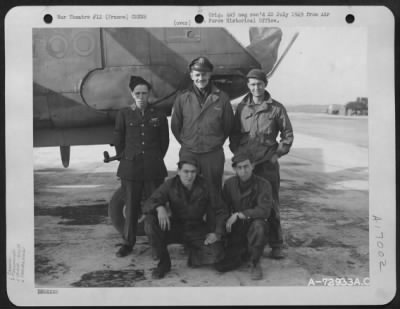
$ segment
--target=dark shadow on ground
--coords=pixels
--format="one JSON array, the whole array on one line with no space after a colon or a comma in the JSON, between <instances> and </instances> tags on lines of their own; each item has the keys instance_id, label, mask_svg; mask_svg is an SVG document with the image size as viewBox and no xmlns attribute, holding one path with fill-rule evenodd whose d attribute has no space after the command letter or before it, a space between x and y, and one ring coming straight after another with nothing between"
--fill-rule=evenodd
<instances>
[{"instance_id":1,"label":"dark shadow on ground","mask_svg":"<svg viewBox=\"0 0 400 309\"><path fill-rule=\"evenodd\" d=\"M285 248L288 253L287 259L306 269L309 274L317 276L368 276L369 249L368 242L369 233L368 218L368 190L343 188L337 185L343 182L368 180L368 167L336 168L334 172L326 172L321 148L295 148L291 157L281 162L281 187L280 194L282 227L284 232ZM73 227L82 228L100 226L112 226L108 216L108 202L120 183L114 172L102 173L81 173L64 169L42 169L35 172L34 178L35 194L35 231L46 227L42 226L44 220L36 220L48 216L56 218L55 224L49 233L59 233L59 239L66 239L71 231L57 227ZM72 286L133 286L142 280L140 269L126 269L116 270L106 269L85 273ZM35 273L40 277L49 272L55 280L69 271L69 266L58 262L56 257L46 255L46 243L35 234ZM227 159L224 179L235 175ZM350 207L345 205L348 197L356 203ZM168 170L168 177L176 176L176 170ZM138 228L138 235L144 235L142 223ZM115 229L114 237L119 238L118 233ZM151 249L145 252L151 257Z\"/></svg>"}]
</instances>

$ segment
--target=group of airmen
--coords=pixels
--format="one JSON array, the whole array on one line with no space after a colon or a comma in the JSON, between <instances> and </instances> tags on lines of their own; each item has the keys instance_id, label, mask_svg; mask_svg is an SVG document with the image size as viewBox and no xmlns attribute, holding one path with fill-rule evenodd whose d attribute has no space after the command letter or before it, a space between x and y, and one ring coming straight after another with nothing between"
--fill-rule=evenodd
<instances>
[{"instance_id":1,"label":"group of airmen","mask_svg":"<svg viewBox=\"0 0 400 309\"><path fill-rule=\"evenodd\" d=\"M152 273L154 279L162 278L171 270L171 261L167 246L171 243L183 243L188 254L188 267L198 267L204 265L213 265L218 272L234 270L247 261L251 266L251 279L258 280L263 278L260 262L266 243L271 246L271 258L280 259L284 257L282 250L283 242L279 208L279 196L280 176L278 159L288 153L293 142L292 126L284 106L273 99L265 89L268 83L265 73L258 69L252 69L247 75L249 92L243 99L234 113L228 95L211 83L213 64L205 57L198 57L189 64L190 76L193 82L191 86L177 95L173 108L171 120L171 130L180 146L177 175L164 181L167 176L167 170L163 160L169 146L169 131L167 117L148 103L151 84L140 77L132 76L129 85L134 103L118 112L115 125L114 140L117 156L120 160L117 175L121 180L126 206L124 229L122 234L123 242L117 253L117 257L124 257L131 253L135 244L138 219L141 213L145 214L144 229L153 250L153 258L159 261ZM229 138L229 146L233 154L232 165L236 175L223 182L225 157L222 144ZM141 206L143 195L145 203ZM281 139L277 143L278 133Z\"/></svg>"}]
</instances>

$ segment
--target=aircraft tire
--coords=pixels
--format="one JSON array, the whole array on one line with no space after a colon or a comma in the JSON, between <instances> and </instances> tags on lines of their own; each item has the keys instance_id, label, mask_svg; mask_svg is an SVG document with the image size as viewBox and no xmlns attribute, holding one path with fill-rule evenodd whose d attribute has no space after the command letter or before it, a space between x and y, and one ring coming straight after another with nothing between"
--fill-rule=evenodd
<instances>
[{"instance_id":1,"label":"aircraft tire","mask_svg":"<svg viewBox=\"0 0 400 309\"><path fill-rule=\"evenodd\" d=\"M114 193L111 198L109 204L108 210L108 214L111 220L112 224L118 232L119 232L122 236L125 222L125 203L123 194L122 187L119 187ZM145 236L144 228L144 224L142 219L138 224L137 229L137 236ZM139 218L141 217L139 214Z\"/></svg>"}]
</instances>

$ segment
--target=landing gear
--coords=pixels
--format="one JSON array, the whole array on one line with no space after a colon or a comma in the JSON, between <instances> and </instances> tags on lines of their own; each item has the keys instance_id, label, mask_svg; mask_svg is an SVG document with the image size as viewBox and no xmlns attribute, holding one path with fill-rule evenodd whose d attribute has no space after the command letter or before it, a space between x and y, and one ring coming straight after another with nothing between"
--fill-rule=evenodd
<instances>
[{"instance_id":1,"label":"landing gear","mask_svg":"<svg viewBox=\"0 0 400 309\"><path fill-rule=\"evenodd\" d=\"M109 203L108 214L110 218L113 225L119 233L123 234L125 219L126 208L125 204L123 191L120 186L114 193ZM137 232L137 236L145 236L144 227L144 223L143 221L144 217L140 212L138 221Z\"/></svg>"},{"instance_id":2,"label":"landing gear","mask_svg":"<svg viewBox=\"0 0 400 309\"><path fill-rule=\"evenodd\" d=\"M60 151L62 163L65 169L66 168L69 166L70 158L70 146L68 145L66 146L60 146Z\"/></svg>"}]
</instances>

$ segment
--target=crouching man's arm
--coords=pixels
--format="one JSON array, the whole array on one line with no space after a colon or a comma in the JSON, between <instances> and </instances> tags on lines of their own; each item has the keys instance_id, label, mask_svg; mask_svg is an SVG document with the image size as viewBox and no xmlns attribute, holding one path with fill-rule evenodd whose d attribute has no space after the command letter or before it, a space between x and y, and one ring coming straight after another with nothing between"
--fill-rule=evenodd
<instances>
[{"instance_id":1,"label":"crouching man's arm","mask_svg":"<svg viewBox=\"0 0 400 309\"><path fill-rule=\"evenodd\" d=\"M246 219L254 219L258 218L263 219L268 219L270 215L272 207L273 207L272 190L271 184L267 181L263 179L259 179L257 190L257 198L255 206L251 208L246 209L241 212Z\"/></svg>"},{"instance_id":2,"label":"crouching man's arm","mask_svg":"<svg viewBox=\"0 0 400 309\"><path fill-rule=\"evenodd\" d=\"M215 205L209 204L210 205L207 210L207 222L210 231L211 229L213 232L208 233L204 242L205 245L211 244L215 242L220 240L225 231L225 222L228 216L228 211L226 205L219 196Z\"/></svg>"},{"instance_id":3,"label":"crouching man's arm","mask_svg":"<svg viewBox=\"0 0 400 309\"><path fill-rule=\"evenodd\" d=\"M144 214L156 214L161 230L166 231L164 230L169 230L171 225L169 216L167 210L165 206L169 201L169 187L167 182L165 182L155 191L153 193L150 197L145 203L144 208Z\"/></svg>"},{"instance_id":4,"label":"crouching man's arm","mask_svg":"<svg viewBox=\"0 0 400 309\"><path fill-rule=\"evenodd\" d=\"M241 219L243 220L247 218L242 212L235 212L229 217L226 223L226 229L228 233L230 233L232 228L232 225L238 220L236 219Z\"/></svg>"}]
</instances>

